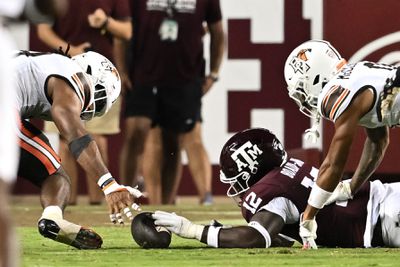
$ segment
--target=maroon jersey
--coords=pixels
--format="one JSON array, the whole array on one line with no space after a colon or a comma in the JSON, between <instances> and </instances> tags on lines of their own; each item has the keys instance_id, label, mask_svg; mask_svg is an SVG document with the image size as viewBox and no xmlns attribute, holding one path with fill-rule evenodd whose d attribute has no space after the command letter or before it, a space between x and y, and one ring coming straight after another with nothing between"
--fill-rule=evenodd
<instances>
[{"instance_id":1,"label":"maroon jersey","mask_svg":"<svg viewBox=\"0 0 400 267\"><path fill-rule=\"evenodd\" d=\"M78 45L86 42L90 42L92 47L90 49L103 55L112 61L114 61L112 51L112 36L107 33L106 36L102 36L100 29L91 28L88 22L88 15L94 12L98 8L103 9L107 15L118 20L125 20L130 19L130 15L129 0L68 0L69 8L64 16L58 18L54 23L53 29L57 35L68 42L73 45Z\"/></svg>"},{"instance_id":2,"label":"maroon jersey","mask_svg":"<svg viewBox=\"0 0 400 267\"><path fill-rule=\"evenodd\" d=\"M279 197L283 197L289 199L297 208L300 213L306 208L308 197L317 174L316 169L310 165L296 159L290 158L284 166L275 169L270 172L250 188L243 197L242 210L243 217L249 222L254 214L273 199ZM316 241L318 245L333 247L337 246L342 247L364 247L363 238L367 215L367 204L369 200L370 188L370 182L363 185L359 192L352 199L340 206L334 203L325 207L317 213L316 220L318 225ZM295 224L286 224L281 233L291 237L301 242L299 234L299 226L296 222Z\"/></svg>"},{"instance_id":3,"label":"maroon jersey","mask_svg":"<svg viewBox=\"0 0 400 267\"><path fill-rule=\"evenodd\" d=\"M140 85L163 86L175 86L184 84L198 79L204 71L203 46L202 39L204 35L204 28L203 23L205 20L208 24L212 24L221 20L220 0L132 0L132 16L134 28L133 41L133 82ZM161 40L160 33L161 24L168 18L177 23L178 27L177 39L173 41L169 41ZM172 11L172 16L169 16L167 11L168 5L171 5Z\"/></svg>"}]
</instances>

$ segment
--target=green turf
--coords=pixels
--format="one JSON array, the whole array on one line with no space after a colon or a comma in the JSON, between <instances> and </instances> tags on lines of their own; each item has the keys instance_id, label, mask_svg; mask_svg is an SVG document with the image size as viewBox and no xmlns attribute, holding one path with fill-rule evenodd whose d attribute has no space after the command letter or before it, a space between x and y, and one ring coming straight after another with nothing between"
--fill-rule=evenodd
<instances>
[{"instance_id":1,"label":"green turf","mask_svg":"<svg viewBox=\"0 0 400 267\"><path fill-rule=\"evenodd\" d=\"M292 248L254 249L219 249L209 248L205 245L195 240L187 240L174 236L169 249L141 249L134 242L130 233L130 226L126 225L122 227L109 224L106 220L102 221L96 218L106 218L105 207L75 206L77 207L69 207L66 217L93 214L93 227L103 238L104 242L101 249L88 251L78 250L41 237L38 232L36 227L20 226L17 229L22 246L22 266L40 266L56 267L61 266L76 267L99 266L161 266L183 267L192 266L221 266L225 267L232 266L251 267L260 266L264 267L273 266L336 266L362 267L369 266L400 266L400 249L320 249L316 251L302 251L299 246ZM231 205L218 205L210 207L203 207L195 205L180 205L175 207L171 206L161 207L144 207L148 210L161 209L170 211L175 210L180 214L201 223L206 223L213 218L222 219L222 223L237 224L243 223L238 209ZM40 214L40 208L36 206L25 208L20 206L13 209L18 214L24 211L33 215Z\"/></svg>"},{"instance_id":2,"label":"green turf","mask_svg":"<svg viewBox=\"0 0 400 267\"><path fill-rule=\"evenodd\" d=\"M175 267L182 266L346 266L400 266L400 249L320 249L316 251L303 251L298 247L288 249L284 248L262 249L213 249L193 240L186 240L175 236L169 249L141 249L131 239L129 226L124 227L96 227L97 231L104 237L104 243L102 249L94 251L77 250L42 238L38 235L36 228L26 227L17 228L23 241L23 266L47 266L51 267L62 266L78 267L91 266L171 266Z\"/></svg>"}]
</instances>

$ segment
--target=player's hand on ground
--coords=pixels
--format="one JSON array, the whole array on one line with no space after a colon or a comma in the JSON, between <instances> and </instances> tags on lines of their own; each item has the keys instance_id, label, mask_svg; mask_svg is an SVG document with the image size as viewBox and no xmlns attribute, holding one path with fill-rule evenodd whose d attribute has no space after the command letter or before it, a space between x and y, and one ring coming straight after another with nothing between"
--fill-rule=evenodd
<instances>
[{"instance_id":1,"label":"player's hand on ground","mask_svg":"<svg viewBox=\"0 0 400 267\"><path fill-rule=\"evenodd\" d=\"M303 249L318 249L315 240L317 237L316 230L317 232L317 224L315 220L315 218L311 220L303 220L303 214L301 214L300 219L300 225L299 234L302 239L303 245Z\"/></svg>"},{"instance_id":2,"label":"player's hand on ground","mask_svg":"<svg viewBox=\"0 0 400 267\"><path fill-rule=\"evenodd\" d=\"M152 216L155 221L155 225L164 227L181 237L185 238L196 239L200 240L204 227L203 225L198 225L193 223L186 218L173 213L166 212L162 211L156 211Z\"/></svg>"},{"instance_id":3,"label":"player's hand on ground","mask_svg":"<svg viewBox=\"0 0 400 267\"><path fill-rule=\"evenodd\" d=\"M345 201L349 199L352 199L353 197L350 186L350 181L352 180L344 180L346 181L339 182L339 183L335 189L332 194L328 199L325 204L326 205L328 205L334 202L339 201Z\"/></svg>"},{"instance_id":4,"label":"player's hand on ground","mask_svg":"<svg viewBox=\"0 0 400 267\"><path fill-rule=\"evenodd\" d=\"M133 202L135 199L141 197L142 193L138 189L128 186L120 185L116 182L112 186L111 190L104 191L106 200L109 208L110 218L111 222L120 224L124 224L123 214L130 220L132 220L134 216L133 217L132 211L140 211L141 209L139 205Z\"/></svg>"}]
</instances>

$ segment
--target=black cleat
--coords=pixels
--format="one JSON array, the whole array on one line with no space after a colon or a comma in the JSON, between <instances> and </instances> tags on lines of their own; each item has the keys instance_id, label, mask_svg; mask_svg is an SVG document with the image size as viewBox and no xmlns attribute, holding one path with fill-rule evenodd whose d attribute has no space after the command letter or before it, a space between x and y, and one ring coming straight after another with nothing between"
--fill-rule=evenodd
<instances>
[{"instance_id":1,"label":"black cleat","mask_svg":"<svg viewBox=\"0 0 400 267\"><path fill-rule=\"evenodd\" d=\"M67 244L79 249L96 249L101 247L102 243L102 239L97 233L90 229L74 224L63 219L49 219L41 218L38 223L38 227L39 233L43 236L65 244Z\"/></svg>"}]
</instances>

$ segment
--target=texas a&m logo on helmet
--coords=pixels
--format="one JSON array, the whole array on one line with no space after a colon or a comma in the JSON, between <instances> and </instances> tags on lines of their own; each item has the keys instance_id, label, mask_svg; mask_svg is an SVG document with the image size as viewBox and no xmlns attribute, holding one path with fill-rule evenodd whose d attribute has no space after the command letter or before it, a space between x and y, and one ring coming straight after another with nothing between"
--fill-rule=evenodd
<instances>
[{"instance_id":1,"label":"texas a&m logo on helmet","mask_svg":"<svg viewBox=\"0 0 400 267\"><path fill-rule=\"evenodd\" d=\"M259 128L253 128L239 132L232 136L225 144L222 149L220 156L220 181L231 185L226 194L231 197L236 196L248 190L248 188L257 182L271 170L282 165L287 160L287 154L282 145L275 135L267 129Z\"/></svg>"}]
</instances>

